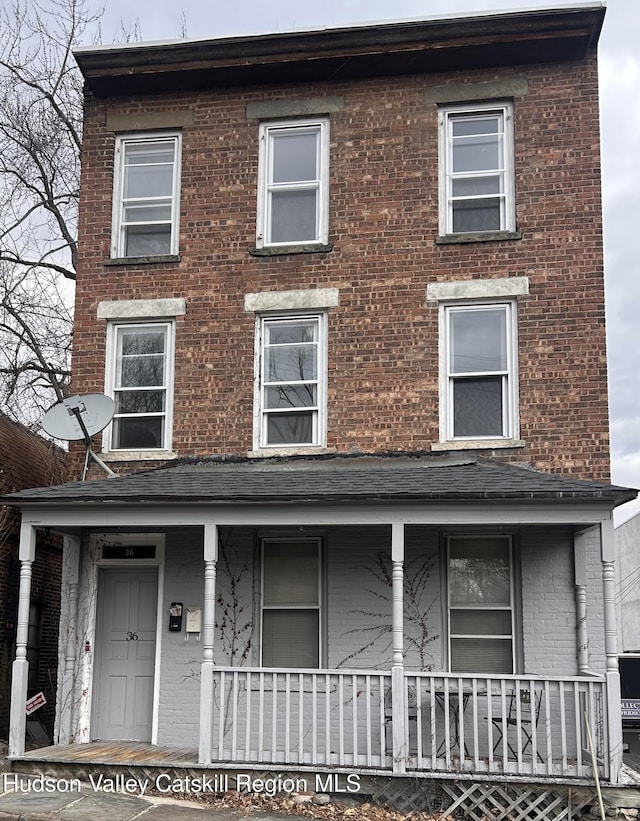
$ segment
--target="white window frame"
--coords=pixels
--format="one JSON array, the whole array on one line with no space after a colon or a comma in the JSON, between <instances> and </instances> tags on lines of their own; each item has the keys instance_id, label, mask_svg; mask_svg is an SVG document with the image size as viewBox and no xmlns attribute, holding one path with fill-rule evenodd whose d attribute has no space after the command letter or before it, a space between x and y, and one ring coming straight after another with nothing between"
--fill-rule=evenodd
<instances>
[{"instance_id":1,"label":"white window frame","mask_svg":"<svg viewBox=\"0 0 640 821\"><path fill-rule=\"evenodd\" d=\"M171 320L155 321L141 321L134 322L108 322L107 327L107 350L105 374L105 393L117 402L118 389L116 385L118 350L121 331L134 328L164 329L165 336L164 385L159 387L166 393L165 410L161 413L146 413L140 415L146 417L153 415L164 417L164 440L159 448L146 448L138 446L132 448L121 448L113 446L114 424L113 420L105 430L103 437L103 452L120 454L146 452L167 452L171 450L173 417L174 358L175 354L175 322ZM120 415L116 412L114 418ZM125 418L131 415L123 414Z\"/></svg>"},{"instance_id":2,"label":"white window frame","mask_svg":"<svg viewBox=\"0 0 640 821\"><path fill-rule=\"evenodd\" d=\"M324 311L305 314L272 314L256 315L256 364L255 368L256 378L255 382L254 451L302 451L326 446L327 388L327 315ZM268 416L273 412L265 407L265 389L268 385L264 379L266 359L265 352L265 327L271 323L292 322L307 322L312 321L317 322L317 371L316 375L317 397L317 405L312 409L313 415L312 428L313 432L312 441L307 443L267 443L267 432Z\"/></svg>"},{"instance_id":3,"label":"white window frame","mask_svg":"<svg viewBox=\"0 0 640 821\"><path fill-rule=\"evenodd\" d=\"M444 106L439 109L439 230L441 236L471 233L490 233L495 231L512 232L516 231L515 209L513 104L509 102L496 102L487 104ZM453 155L452 146L452 124L454 120L464 117L477 118L487 117L496 114L501 116L503 128L503 151L502 162L503 168L490 171L467 172L455 174L452 168ZM500 202L500 227L496 229L476 230L461 232L455 232L453 228L453 204L452 187L454 179L498 175L501 179L502 194L478 196L478 199L498 198Z\"/></svg>"},{"instance_id":4,"label":"white window frame","mask_svg":"<svg viewBox=\"0 0 640 821\"><path fill-rule=\"evenodd\" d=\"M316 537L284 538L271 537L261 539L260 548L261 573L260 592L260 665L264 667L263 655L264 645L263 638L264 610L291 610L295 609L307 611L318 610L318 669L322 668L324 664L323 629L323 610L322 606L323 598L322 575L322 540ZM317 596L317 605L303 604L290 604L284 603L277 605L265 605L264 598L265 569L264 564L265 544L278 544L297 543L302 541L316 545L318 561ZM285 669L295 669L293 668L281 668Z\"/></svg>"},{"instance_id":5,"label":"white window frame","mask_svg":"<svg viewBox=\"0 0 640 821\"><path fill-rule=\"evenodd\" d=\"M518 344L517 331L517 306L515 300L496 301L440 303L440 433L442 442L475 442L504 440L515 441L519 436L519 401L517 359ZM504 371L469 372L469 377L502 376L502 434L454 436L454 386L456 381L466 378L460 373L452 374L450 370L451 329L451 315L456 312L479 311L484 310L500 310L504 312L505 318L506 352L507 366Z\"/></svg>"},{"instance_id":6,"label":"white window frame","mask_svg":"<svg viewBox=\"0 0 640 821\"><path fill-rule=\"evenodd\" d=\"M451 647L452 639L489 639L506 640L511 639L511 672L502 674L515 674L517 669L517 650L516 631L517 627L515 585L515 569L513 537L505 534L484 534L480 535L459 533L455 536L451 535L446 537L446 560L447 646L447 672L471 673L467 670L452 670L452 654ZM508 542L509 566L510 585L508 606L498 606L494 605L484 608L477 604L465 606L451 604L450 565L451 542L456 539L473 540L480 542L484 540L494 541L499 539L503 539ZM505 634L453 634L451 627L451 609L476 611L484 609L493 610L502 610L510 612L511 631L509 637ZM486 670L482 673L492 673L496 671Z\"/></svg>"},{"instance_id":7,"label":"white window frame","mask_svg":"<svg viewBox=\"0 0 640 821\"><path fill-rule=\"evenodd\" d=\"M128 145L139 145L166 140L174 143L173 177L171 197L170 244L169 255L178 255L179 237L180 191L181 171L181 132L150 132L145 134L135 133L116 135L115 153L111 256L115 258L127 258L126 249L126 224L124 220L124 183L126 150ZM149 202L154 200L168 200L168 197L142 199L141 202ZM151 225L160 223L148 223Z\"/></svg>"},{"instance_id":8,"label":"white window frame","mask_svg":"<svg viewBox=\"0 0 640 821\"><path fill-rule=\"evenodd\" d=\"M259 152L256 248L271 248L316 245L326 245L328 241L329 143L329 118L314 118L303 120L290 120L261 123L259 134ZM316 190L316 229L314 237L280 242L271 241L271 194L278 190L302 191ZM316 180L282 183L272 183L273 153L273 145L277 137L296 132L313 132L317 133Z\"/></svg>"}]
</instances>

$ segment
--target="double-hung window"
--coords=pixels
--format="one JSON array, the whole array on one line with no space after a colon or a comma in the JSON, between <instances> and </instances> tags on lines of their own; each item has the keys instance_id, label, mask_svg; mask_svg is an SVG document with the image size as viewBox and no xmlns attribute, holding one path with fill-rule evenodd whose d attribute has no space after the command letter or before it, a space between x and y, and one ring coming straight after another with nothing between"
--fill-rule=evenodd
<instances>
[{"instance_id":1,"label":"double-hung window","mask_svg":"<svg viewBox=\"0 0 640 821\"><path fill-rule=\"evenodd\" d=\"M258 447L289 447L323 445L325 436L326 373L326 314L291 317L260 317L259 396L259 434L256 438Z\"/></svg>"},{"instance_id":2,"label":"double-hung window","mask_svg":"<svg viewBox=\"0 0 640 821\"><path fill-rule=\"evenodd\" d=\"M156 322L150 323L109 325L109 330L107 370L107 387L116 404L115 413L108 434L109 450L141 450L154 449L169 450L171 445L171 428L174 328L172 322Z\"/></svg>"},{"instance_id":3,"label":"double-hung window","mask_svg":"<svg viewBox=\"0 0 640 821\"><path fill-rule=\"evenodd\" d=\"M308 121L296 121L262 124L260 130L257 248L297 245L326 244L328 239L327 218L328 174L328 121L323 119Z\"/></svg>"},{"instance_id":4,"label":"double-hung window","mask_svg":"<svg viewBox=\"0 0 640 821\"><path fill-rule=\"evenodd\" d=\"M119 136L116 142L116 152L112 257L139 257L178 254L179 185L180 167L180 134L156 134L145 136Z\"/></svg>"},{"instance_id":5,"label":"double-hung window","mask_svg":"<svg viewBox=\"0 0 640 821\"><path fill-rule=\"evenodd\" d=\"M515 439L518 433L516 361L516 332L515 307L512 303L502 304L476 304L443 306L445 338L444 353L445 404L444 413L445 440L462 439Z\"/></svg>"},{"instance_id":6,"label":"double-hung window","mask_svg":"<svg viewBox=\"0 0 640 821\"><path fill-rule=\"evenodd\" d=\"M262 620L262 665L268 667L319 668L321 656L320 643L321 620L320 542L316 539L299 540L264 540L262 546Z\"/></svg>"},{"instance_id":7,"label":"double-hung window","mask_svg":"<svg viewBox=\"0 0 640 821\"><path fill-rule=\"evenodd\" d=\"M449 668L451 672L472 673L513 673L515 669L514 630L514 596L512 547L510 536L490 537L448 537L448 598Z\"/></svg>"},{"instance_id":8,"label":"double-hung window","mask_svg":"<svg viewBox=\"0 0 640 821\"><path fill-rule=\"evenodd\" d=\"M468 108L454 107L440 109L440 231L442 235L485 232L515 232L513 125L513 115L511 103Z\"/></svg>"}]
</instances>

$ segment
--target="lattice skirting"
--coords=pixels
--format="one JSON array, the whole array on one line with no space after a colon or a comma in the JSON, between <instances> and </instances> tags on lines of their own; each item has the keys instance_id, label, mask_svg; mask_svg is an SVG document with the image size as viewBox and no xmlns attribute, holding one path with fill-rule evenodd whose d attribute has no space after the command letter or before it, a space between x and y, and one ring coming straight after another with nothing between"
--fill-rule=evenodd
<instances>
[{"instance_id":1,"label":"lattice skirting","mask_svg":"<svg viewBox=\"0 0 640 821\"><path fill-rule=\"evenodd\" d=\"M525 785L458 782L440 782L440 788L449 798L448 806L443 807L443 817L460 817L474 821L545 821L569 821L587 805L593 804L595 800L594 793L588 790L578 791L567 788L559 788Z\"/></svg>"}]
</instances>

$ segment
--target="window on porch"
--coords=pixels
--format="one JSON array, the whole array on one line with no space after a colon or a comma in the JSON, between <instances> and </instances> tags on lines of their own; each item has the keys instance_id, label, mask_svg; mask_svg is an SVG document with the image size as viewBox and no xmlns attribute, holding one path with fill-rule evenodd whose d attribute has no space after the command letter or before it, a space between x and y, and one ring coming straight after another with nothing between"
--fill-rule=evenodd
<instances>
[{"instance_id":1,"label":"window on porch","mask_svg":"<svg viewBox=\"0 0 640 821\"><path fill-rule=\"evenodd\" d=\"M317 539L309 540L263 540L262 547L262 663L264 667L298 668L318 668L320 664L320 544Z\"/></svg>"},{"instance_id":2,"label":"window on porch","mask_svg":"<svg viewBox=\"0 0 640 821\"><path fill-rule=\"evenodd\" d=\"M515 673L514 644L513 569L511 537L449 537L448 542L448 608L449 630L449 664L451 672L480 673Z\"/></svg>"}]
</instances>

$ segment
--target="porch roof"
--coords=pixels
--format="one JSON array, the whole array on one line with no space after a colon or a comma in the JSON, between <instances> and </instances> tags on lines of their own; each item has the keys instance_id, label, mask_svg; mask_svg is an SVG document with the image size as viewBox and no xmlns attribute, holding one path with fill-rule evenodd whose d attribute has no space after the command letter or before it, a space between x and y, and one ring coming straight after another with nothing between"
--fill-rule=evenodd
<instances>
[{"instance_id":1,"label":"porch roof","mask_svg":"<svg viewBox=\"0 0 640 821\"><path fill-rule=\"evenodd\" d=\"M404 503L477 501L558 502L596 501L615 507L637 497L637 490L591 481L580 480L486 459L404 454L383 456L349 455L310 458L228 459L217 457L181 460L155 469L112 478L25 490L0 498L0 502L21 507L37 505L118 504L126 505L143 502L148 504L247 503L369 503L377 501Z\"/></svg>"}]
</instances>

